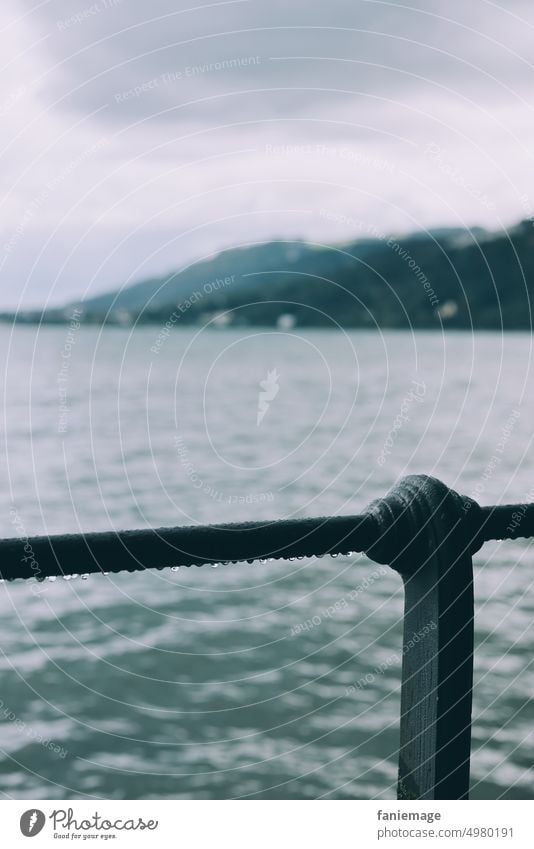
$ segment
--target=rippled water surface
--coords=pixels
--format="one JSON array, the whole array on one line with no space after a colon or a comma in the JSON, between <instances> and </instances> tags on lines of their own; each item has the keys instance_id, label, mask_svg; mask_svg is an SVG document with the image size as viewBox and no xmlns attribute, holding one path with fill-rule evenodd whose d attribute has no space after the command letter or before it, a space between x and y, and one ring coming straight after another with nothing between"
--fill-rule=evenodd
<instances>
[{"instance_id":1,"label":"rippled water surface","mask_svg":"<svg viewBox=\"0 0 534 849\"><path fill-rule=\"evenodd\" d=\"M482 502L534 500L533 395L530 336L522 336L304 331L176 331L153 351L159 328L112 329L2 328L0 346L5 369L4 440L0 518L3 536L356 512L408 472L429 472ZM1 585L0 788L7 798L213 798L395 798L403 587L396 575L360 556L96 577L42 584L19 582ZM534 562L528 542L487 545L476 559L476 640L472 797L534 798Z\"/></svg>"}]
</instances>

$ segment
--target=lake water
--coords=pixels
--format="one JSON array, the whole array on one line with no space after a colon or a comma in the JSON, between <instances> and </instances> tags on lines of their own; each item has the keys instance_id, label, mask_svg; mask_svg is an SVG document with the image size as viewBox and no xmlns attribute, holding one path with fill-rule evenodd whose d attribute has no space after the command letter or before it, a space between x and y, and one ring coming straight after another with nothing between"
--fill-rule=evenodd
<instances>
[{"instance_id":1,"label":"lake water","mask_svg":"<svg viewBox=\"0 0 534 849\"><path fill-rule=\"evenodd\" d=\"M534 498L534 388L529 335L289 331L187 329L158 340L159 328L5 328L0 333L5 393L0 514L2 535L68 532L357 512L404 474L426 472L485 504ZM1 585L0 791L7 798L395 798L403 589L397 574L359 556L104 576L42 584L39 595L24 581ZM473 798L534 798L534 562L528 541L486 545L476 558L476 642L472 775ZM348 695L347 688L368 674L373 682ZM372 673L381 662L388 667L383 675Z\"/></svg>"}]
</instances>

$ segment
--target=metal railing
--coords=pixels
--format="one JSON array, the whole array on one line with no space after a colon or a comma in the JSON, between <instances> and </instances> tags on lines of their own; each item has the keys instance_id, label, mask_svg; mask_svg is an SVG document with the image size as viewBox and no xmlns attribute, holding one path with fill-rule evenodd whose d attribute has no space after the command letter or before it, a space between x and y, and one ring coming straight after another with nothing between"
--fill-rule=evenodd
<instances>
[{"instance_id":1,"label":"metal railing","mask_svg":"<svg viewBox=\"0 0 534 849\"><path fill-rule=\"evenodd\" d=\"M398 799L468 799L470 766L474 604L472 557L485 541L534 536L534 504L482 507L470 498L460 496L437 479L420 475L404 478L382 499L372 502L362 515L292 520L28 538L21 549L21 538L0 540L0 579L35 578L42 580L62 575L101 573L184 566L364 552L370 558L399 572L404 582L405 594L398 789ZM436 624L421 641L412 640L430 621Z\"/></svg>"}]
</instances>

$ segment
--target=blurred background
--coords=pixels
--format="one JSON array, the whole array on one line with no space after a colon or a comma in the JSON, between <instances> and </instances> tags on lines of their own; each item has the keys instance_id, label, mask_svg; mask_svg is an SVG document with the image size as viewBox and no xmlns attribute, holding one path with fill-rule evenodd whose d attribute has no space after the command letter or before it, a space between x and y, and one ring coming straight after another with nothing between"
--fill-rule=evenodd
<instances>
[{"instance_id":1,"label":"blurred background","mask_svg":"<svg viewBox=\"0 0 534 849\"><path fill-rule=\"evenodd\" d=\"M35 3L6 1L2 10L1 167L4 187L0 236L0 344L3 372L1 532L3 537L358 512L407 473L430 473L483 504L534 500L532 430L533 398L530 296L534 285L534 203L531 45L534 16L530 4L353 2L311 3L244 0L197 5L110 0ZM358 556L47 581L0 583L0 792L4 798L395 798L403 593L398 576ZM530 543L487 544L476 558L476 635L472 778L472 798L532 798L534 753L533 584Z\"/></svg>"}]
</instances>

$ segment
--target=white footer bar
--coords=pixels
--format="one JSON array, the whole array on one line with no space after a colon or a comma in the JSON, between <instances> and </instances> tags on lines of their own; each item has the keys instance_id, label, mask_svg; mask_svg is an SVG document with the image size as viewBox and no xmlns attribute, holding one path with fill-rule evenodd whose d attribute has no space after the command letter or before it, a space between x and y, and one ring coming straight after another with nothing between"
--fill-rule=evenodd
<instances>
[{"instance_id":1,"label":"white footer bar","mask_svg":"<svg viewBox=\"0 0 534 849\"><path fill-rule=\"evenodd\" d=\"M328 801L87 801L22 800L0 802L0 829L3 845L9 848L23 846L44 847L70 844L119 847L138 846L179 849L301 849L334 849L380 847L405 847L425 849L452 846L534 849L534 801L414 802Z\"/></svg>"}]
</instances>

